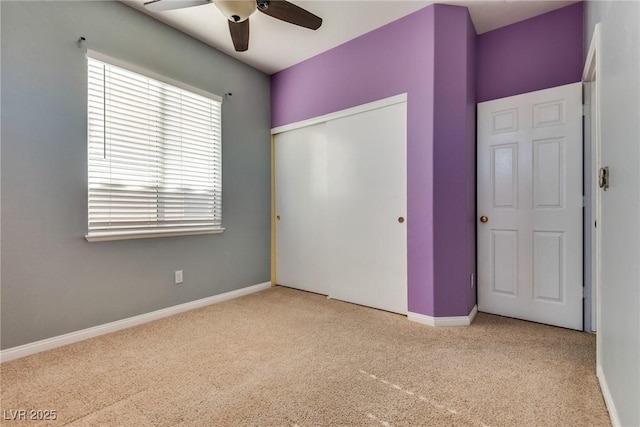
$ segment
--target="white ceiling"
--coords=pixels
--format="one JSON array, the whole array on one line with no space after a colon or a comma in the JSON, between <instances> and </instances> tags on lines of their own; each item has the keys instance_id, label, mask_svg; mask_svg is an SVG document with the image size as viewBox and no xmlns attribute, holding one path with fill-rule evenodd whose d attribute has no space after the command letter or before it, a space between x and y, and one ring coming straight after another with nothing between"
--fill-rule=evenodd
<instances>
[{"instance_id":1,"label":"white ceiling","mask_svg":"<svg viewBox=\"0 0 640 427\"><path fill-rule=\"evenodd\" d=\"M226 19L214 4L156 13L147 11L142 4L148 0L120 0L130 6L256 68L268 74L272 74L332 48L416 11L435 2L426 0L293 0L292 2L323 18L323 25L316 32L283 22L258 12L251 16L250 43L248 52L235 52L230 37ZM438 2L468 7L477 33L479 34L578 2L574 0L443 0Z\"/></svg>"}]
</instances>

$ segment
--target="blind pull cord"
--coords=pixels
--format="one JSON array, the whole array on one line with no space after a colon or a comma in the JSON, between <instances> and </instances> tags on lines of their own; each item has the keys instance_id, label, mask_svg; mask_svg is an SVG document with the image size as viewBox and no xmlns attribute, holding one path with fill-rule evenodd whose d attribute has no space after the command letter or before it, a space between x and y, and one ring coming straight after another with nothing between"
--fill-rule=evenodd
<instances>
[{"instance_id":1,"label":"blind pull cord","mask_svg":"<svg viewBox=\"0 0 640 427\"><path fill-rule=\"evenodd\" d=\"M106 159L106 134L107 130L106 113L106 65L103 64L103 125L103 159L107 160Z\"/></svg>"}]
</instances>

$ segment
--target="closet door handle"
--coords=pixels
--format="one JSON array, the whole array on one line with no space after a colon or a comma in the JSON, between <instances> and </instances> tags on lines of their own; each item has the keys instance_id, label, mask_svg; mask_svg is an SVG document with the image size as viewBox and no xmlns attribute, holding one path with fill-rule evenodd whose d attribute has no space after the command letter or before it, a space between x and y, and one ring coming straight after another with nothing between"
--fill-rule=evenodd
<instances>
[{"instance_id":1,"label":"closet door handle","mask_svg":"<svg viewBox=\"0 0 640 427\"><path fill-rule=\"evenodd\" d=\"M405 219L405 218L401 216L401 217L398 218L398 222L400 223L404 223Z\"/></svg>"},{"instance_id":2,"label":"closet door handle","mask_svg":"<svg viewBox=\"0 0 640 427\"><path fill-rule=\"evenodd\" d=\"M605 191L609 188L609 168L610 167L606 166L600 168L598 176L598 183L599 187Z\"/></svg>"}]
</instances>

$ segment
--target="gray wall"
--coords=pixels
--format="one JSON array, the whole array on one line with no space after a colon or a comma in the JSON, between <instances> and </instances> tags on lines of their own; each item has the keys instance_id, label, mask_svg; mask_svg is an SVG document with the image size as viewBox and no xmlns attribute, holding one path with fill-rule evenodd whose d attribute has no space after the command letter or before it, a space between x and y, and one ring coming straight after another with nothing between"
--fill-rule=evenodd
<instances>
[{"instance_id":1,"label":"gray wall","mask_svg":"<svg viewBox=\"0 0 640 427\"><path fill-rule=\"evenodd\" d=\"M601 54L602 72L596 79L601 88L601 131L603 164L610 167L611 185L608 191L602 193L602 217L599 221L602 235L600 322L598 333L601 344L599 362L621 424L625 426L640 426L640 211L640 1L588 1L585 6L585 54L588 48L596 23L601 22Z\"/></svg>"},{"instance_id":2,"label":"gray wall","mask_svg":"<svg viewBox=\"0 0 640 427\"><path fill-rule=\"evenodd\" d=\"M225 55L118 2L1 2L1 11L1 256L1 345L3 349L260 283L269 280L270 226L270 92L268 76ZM223 105L223 226L227 228L223 234L90 243L83 238L87 228L86 65L84 51L76 47L76 39L84 35L90 48L217 94L234 93ZM184 269L184 284L173 285L173 271Z\"/></svg>"}]
</instances>

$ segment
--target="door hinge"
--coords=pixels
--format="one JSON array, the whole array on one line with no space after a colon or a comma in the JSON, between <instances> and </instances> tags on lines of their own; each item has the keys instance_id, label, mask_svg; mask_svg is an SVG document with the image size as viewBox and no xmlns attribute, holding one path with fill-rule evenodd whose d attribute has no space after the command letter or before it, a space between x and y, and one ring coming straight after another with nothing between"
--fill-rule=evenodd
<instances>
[{"instance_id":1,"label":"door hinge","mask_svg":"<svg viewBox=\"0 0 640 427\"><path fill-rule=\"evenodd\" d=\"M587 107L584 103L582 106L582 116L586 116L587 108Z\"/></svg>"},{"instance_id":2,"label":"door hinge","mask_svg":"<svg viewBox=\"0 0 640 427\"><path fill-rule=\"evenodd\" d=\"M582 289L583 299L590 299L590 288L586 287L583 287Z\"/></svg>"}]
</instances>

